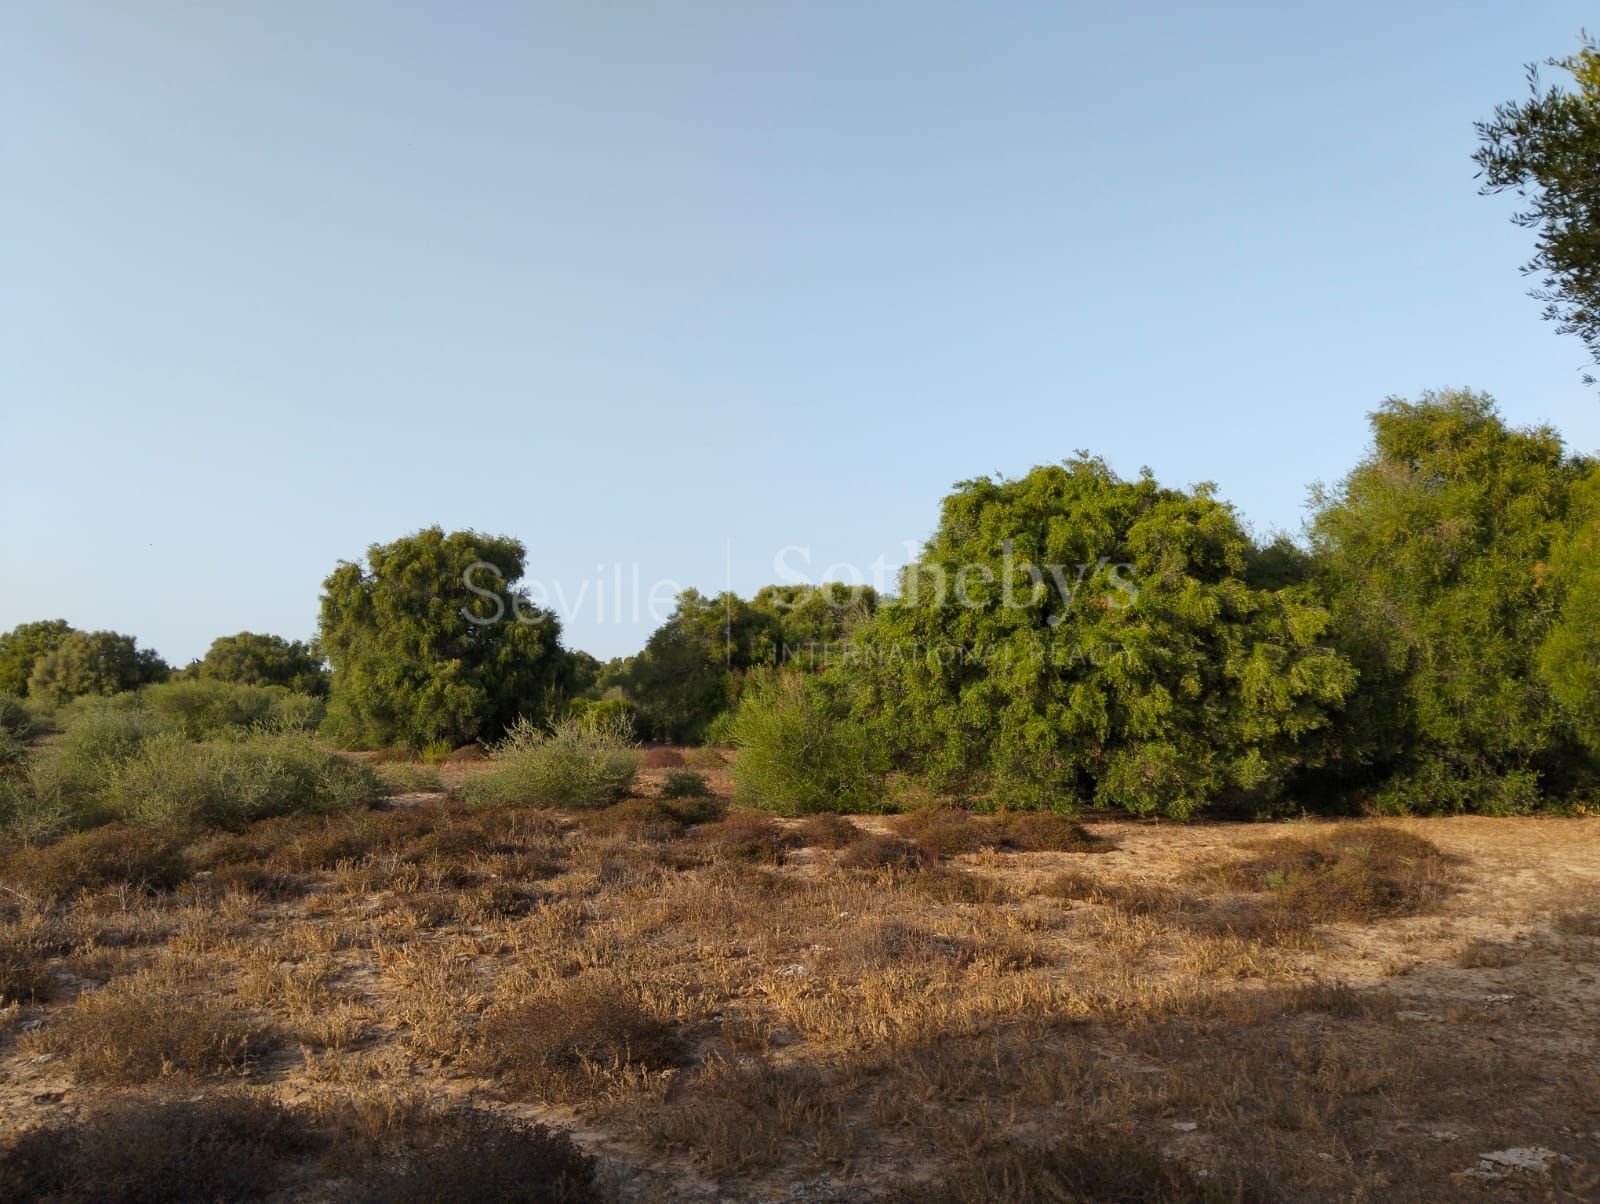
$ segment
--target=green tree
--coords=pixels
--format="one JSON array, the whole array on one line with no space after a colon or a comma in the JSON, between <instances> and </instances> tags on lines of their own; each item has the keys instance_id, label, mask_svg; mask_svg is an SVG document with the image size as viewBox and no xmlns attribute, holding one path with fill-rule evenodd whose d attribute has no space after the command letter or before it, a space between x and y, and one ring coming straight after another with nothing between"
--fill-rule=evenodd
<instances>
[{"instance_id":1,"label":"green tree","mask_svg":"<svg viewBox=\"0 0 1600 1204\"><path fill-rule=\"evenodd\" d=\"M1541 674L1575 731L1592 753L1600 757L1600 467L1593 467L1574 490L1570 512L1570 530L1552 554L1548 580L1557 597L1557 615L1538 653Z\"/></svg>"},{"instance_id":2,"label":"green tree","mask_svg":"<svg viewBox=\"0 0 1600 1204\"><path fill-rule=\"evenodd\" d=\"M690 588L679 595L673 614L652 635L628 668L626 691L639 708L644 735L688 744L700 741L710 723L736 699L743 674L753 665L775 664L782 635L776 616L759 612L730 592L712 598Z\"/></svg>"},{"instance_id":3,"label":"green tree","mask_svg":"<svg viewBox=\"0 0 1600 1204\"><path fill-rule=\"evenodd\" d=\"M777 661L784 663L795 661L802 665L817 665L845 652L844 647L859 624L871 616L878 604L877 593L869 586L837 583L768 585L757 592L750 604L753 611L770 616L777 624Z\"/></svg>"},{"instance_id":4,"label":"green tree","mask_svg":"<svg viewBox=\"0 0 1600 1204\"><path fill-rule=\"evenodd\" d=\"M110 631L87 632L71 631L53 648L35 661L28 683L28 694L59 704L84 696L108 696L167 679L171 670L153 650L138 648L134 637Z\"/></svg>"},{"instance_id":5,"label":"green tree","mask_svg":"<svg viewBox=\"0 0 1600 1204\"><path fill-rule=\"evenodd\" d=\"M525 549L518 540L466 531L447 534L437 526L368 550L366 567L345 561L324 581L319 642L333 668L327 730L353 746L462 744L499 735L519 716L542 722L567 681L567 658L559 643L560 627L555 614L536 608L516 585L525 572Z\"/></svg>"},{"instance_id":6,"label":"green tree","mask_svg":"<svg viewBox=\"0 0 1600 1204\"><path fill-rule=\"evenodd\" d=\"M329 674L320 657L310 645L300 641L289 641L276 635L242 632L214 640L204 657L186 669L186 676L252 686L282 686L299 693L323 696L328 692Z\"/></svg>"},{"instance_id":7,"label":"green tree","mask_svg":"<svg viewBox=\"0 0 1600 1204\"><path fill-rule=\"evenodd\" d=\"M1548 562L1566 532L1574 486L1588 471L1584 462L1566 456L1559 438L1551 429L1508 430L1488 397L1470 392L1444 392L1413 403L1393 398L1373 415L1374 449L1335 491L1315 494L1312 536L1340 644L1361 672L1362 684L1341 734L1340 771L1388 810L1522 812L1578 786L1583 762L1569 721L1536 664L1558 614Z\"/></svg>"},{"instance_id":8,"label":"green tree","mask_svg":"<svg viewBox=\"0 0 1600 1204\"><path fill-rule=\"evenodd\" d=\"M1562 333L1574 333L1582 339L1595 363L1600 363L1600 45L1586 36L1578 53L1549 63L1570 73L1571 87L1542 87L1536 67L1528 68L1530 94L1526 100L1498 105L1490 121L1477 123L1481 144L1474 157L1481 169L1486 194L1512 190L1524 204L1513 220L1536 232L1536 251L1526 270L1543 278L1533 295L1546 303L1545 314Z\"/></svg>"},{"instance_id":9,"label":"green tree","mask_svg":"<svg viewBox=\"0 0 1600 1204\"><path fill-rule=\"evenodd\" d=\"M947 786L990 792L1002 803L1063 809L1089 803L1182 817L1215 803L1269 807L1296 773L1320 756L1317 741L1355 681L1352 667L1324 642L1329 616L1307 584L1258 589L1246 578L1257 554L1234 512L1203 487L1192 493L1162 488L1147 474L1135 481L1120 480L1102 461L1081 454L1063 465L1038 468L1019 480L973 479L946 499L938 528L919 561L903 572L899 597L882 605L859 633L859 658L845 669L857 684L857 705L903 767L929 771Z\"/></svg>"},{"instance_id":10,"label":"green tree","mask_svg":"<svg viewBox=\"0 0 1600 1204\"><path fill-rule=\"evenodd\" d=\"M56 648L66 636L74 630L66 621L57 619L25 623L0 636L0 692L20 697L27 694L29 678L38 659Z\"/></svg>"}]
</instances>

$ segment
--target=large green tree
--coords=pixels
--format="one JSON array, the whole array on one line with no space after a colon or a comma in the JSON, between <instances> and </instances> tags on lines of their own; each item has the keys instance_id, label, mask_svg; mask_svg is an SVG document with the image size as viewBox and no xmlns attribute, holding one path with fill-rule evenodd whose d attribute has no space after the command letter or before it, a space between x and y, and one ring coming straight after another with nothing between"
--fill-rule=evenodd
<instances>
[{"instance_id":1,"label":"large green tree","mask_svg":"<svg viewBox=\"0 0 1600 1204\"><path fill-rule=\"evenodd\" d=\"M29 678L37 661L43 656L56 648L67 635L74 630L66 621L57 619L25 623L0 636L0 693L21 697L27 693Z\"/></svg>"},{"instance_id":2,"label":"large green tree","mask_svg":"<svg viewBox=\"0 0 1600 1204\"><path fill-rule=\"evenodd\" d=\"M466 531L448 533L436 526L368 550L366 565L344 561L324 582L319 642L333 669L327 726L331 733L351 745L365 747L458 744L497 736L518 717L542 720L566 684L568 659L559 644L560 628L556 615L536 607L517 585L525 573L525 548L515 539Z\"/></svg>"},{"instance_id":3,"label":"large green tree","mask_svg":"<svg viewBox=\"0 0 1600 1204\"><path fill-rule=\"evenodd\" d=\"M185 671L187 675L202 679L254 686L282 686L300 693L323 696L328 690L329 674L320 656L312 647L302 641L290 641L276 635L241 632L214 640L203 659L195 662Z\"/></svg>"},{"instance_id":4,"label":"large green tree","mask_svg":"<svg viewBox=\"0 0 1600 1204\"><path fill-rule=\"evenodd\" d=\"M1361 686L1343 730L1339 765L1352 785L1365 790L1385 810L1522 812L1583 785L1585 760L1570 716L1556 699L1538 662L1561 612L1549 563L1564 539L1593 537L1569 526L1575 486L1592 471L1586 462L1566 456L1560 438L1550 429L1509 430L1488 397L1470 392L1445 392L1412 403L1393 398L1372 416L1374 444L1370 453L1337 489L1314 497L1313 542L1341 646L1361 671ZM1581 597L1585 571L1568 565L1571 588Z\"/></svg>"},{"instance_id":5,"label":"large green tree","mask_svg":"<svg viewBox=\"0 0 1600 1204\"><path fill-rule=\"evenodd\" d=\"M1067 809L1087 803L1182 817L1219 802L1263 809L1275 803L1288 780L1320 755L1317 739L1354 683L1355 672L1323 639L1330 619L1308 584L1266 588L1249 579L1259 555L1234 512L1204 488L1190 493L1161 487L1147 474L1134 481L1119 479L1102 461L1082 455L1061 465L1038 468L1019 480L976 479L957 486L921 559L904 572L898 598L882 604L859 632L859 657L846 671L857 681L859 708L900 764L1006 803Z\"/></svg>"},{"instance_id":6,"label":"large green tree","mask_svg":"<svg viewBox=\"0 0 1600 1204\"><path fill-rule=\"evenodd\" d=\"M737 698L741 677L752 665L770 665L775 661L781 641L781 629L775 615L758 611L731 592L711 597L690 588L678 596L673 614L650 636L644 649L628 665L625 689L638 708L645 735L677 742L699 742L711 722Z\"/></svg>"},{"instance_id":7,"label":"large green tree","mask_svg":"<svg viewBox=\"0 0 1600 1204\"><path fill-rule=\"evenodd\" d=\"M1536 68L1529 68L1530 96L1498 106L1490 120L1478 123L1481 144L1474 157L1482 169L1485 192L1514 191L1523 204L1514 220L1535 231L1536 251L1526 270L1543 278L1534 296L1546 302L1545 314L1563 332L1579 335L1596 363L1600 363L1600 45L1586 37L1578 53L1549 63L1570 75L1570 86L1542 87Z\"/></svg>"},{"instance_id":8,"label":"large green tree","mask_svg":"<svg viewBox=\"0 0 1600 1204\"><path fill-rule=\"evenodd\" d=\"M108 696L167 679L170 668L153 650L139 648L134 637L110 631L85 632L69 631L55 647L35 660L28 682L28 694L59 704L84 696Z\"/></svg>"},{"instance_id":9,"label":"large green tree","mask_svg":"<svg viewBox=\"0 0 1600 1204\"><path fill-rule=\"evenodd\" d=\"M1569 530L1554 548L1546 581L1556 600L1557 613L1538 653L1541 674L1578 735L1593 754L1600 755L1600 465L1593 465L1574 489L1569 510Z\"/></svg>"}]
</instances>

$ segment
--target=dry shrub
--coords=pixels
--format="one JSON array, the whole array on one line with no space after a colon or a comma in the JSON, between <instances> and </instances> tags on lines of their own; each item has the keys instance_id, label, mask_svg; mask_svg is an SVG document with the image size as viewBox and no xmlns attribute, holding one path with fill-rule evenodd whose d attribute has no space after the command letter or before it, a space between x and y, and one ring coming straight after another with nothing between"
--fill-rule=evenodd
<instances>
[{"instance_id":1,"label":"dry shrub","mask_svg":"<svg viewBox=\"0 0 1600 1204\"><path fill-rule=\"evenodd\" d=\"M15 1003L28 1004L41 1001L49 994L53 981L48 961L51 955L62 951L57 943L50 942L37 930L12 925L0 933L0 1007Z\"/></svg>"},{"instance_id":2,"label":"dry shrub","mask_svg":"<svg viewBox=\"0 0 1600 1204\"><path fill-rule=\"evenodd\" d=\"M603 835L616 835L638 842L659 842L673 839L682 833L685 824L673 808L656 798L630 798L598 811L584 814L581 819L584 830Z\"/></svg>"},{"instance_id":3,"label":"dry shrub","mask_svg":"<svg viewBox=\"0 0 1600 1204\"><path fill-rule=\"evenodd\" d=\"M665 1103L646 1103L637 1119L654 1143L664 1149L685 1151L709 1173L720 1176L764 1170L802 1154L841 1160L850 1154L851 1133L844 1121L840 1092L811 1067L778 1067L762 1059L747 1064L714 1055Z\"/></svg>"},{"instance_id":4,"label":"dry shrub","mask_svg":"<svg viewBox=\"0 0 1600 1204\"><path fill-rule=\"evenodd\" d=\"M610 976L595 974L552 984L535 994L498 1004L485 1013L475 1035L474 1062L513 1094L553 1102L575 1101L592 1094L597 1086L638 1071L656 1072L678 1065L684 1058L684 1048L670 1020L645 1003L634 988Z\"/></svg>"},{"instance_id":5,"label":"dry shrub","mask_svg":"<svg viewBox=\"0 0 1600 1204\"><path fill-rule=\"evenodd\" d=\"M156 830L112 824L64 837L52 844L15 850L0 865L0 880L31 896L65 898L81 891L119 885L150 891L171 889L187 879L190 870L177 835Z\"/></svg>"},{"instance_id":6,"label":"dry shrub","mask_svg":"<svg viewBox=\"0 0 1600 1204\"><path fill-rule=\"evenodd\" d=\"M1515 950L1502 943L1480 939L1470 941L1457 951L1454 960L1457 966L1464 969L1487 968L1502 968L1518 960Z\"/></svg>"},{"instance_id":7,"label":"dry shrub","mask_svg":"<svg viewBox=\"0 0 1600 1204\"><path fill-rule=\"evenodd\" d=\"M654 746L642 749L643 767L647 769L664 769L679 768L685 766L685 757L681 751L672 747Z\"/></svg>"},{"instance_id":8,"label":"dry shrub","mask_svg":"<svg viewBox=\"0 0 1600 1204\"><path fill-rule=\"evenodd\" d=\"M682 755L683 763L693 768L704 770L716 770L725 767L729 761L721 749L709 746L685 749Z\"/></svg>"},{"instance_id":9,"label":"dry shrub","mask_svg":"<svg viewBox=\"0 0 1600 1204\"><path fill-rule=\"evenodd\" d=\"M921 846L900 836L890 835L871 835L850 845L838 858L837 865L846 870L909 870L928 865L932 859L929 853Z\"/></svg>"},{"instance_id":10,"label":"dry shrub","mask_svg":"<svg viewBox=\"0 0 1600 1204\"><path fill-rule=\"evenodd\" d=\"M1584 910L1564 913L1556 917L1553 924L1555 931L1568 935L1585 936L1600 936L1600 910Z\"/></svg>"},{"instance_id":11,"label":"dry shrub","mask_svg":"<svg viewBox=\"0 0 1600 1204\"><path fill-rule=\"evenodd\" d=\"M799 839L787 831L770 816L753 812L737 812L718 822L702 825L694 830L692 838L697 845L707 850L712 858L719 861L738 861L760 864L781 864L790 850L799 845Z\"/></svg>"},{"instance_id":12,"label":"dry shrub","mask_svg":"<svg viewBox=\"0 0 1600 1204\"><path fill-rule=\"evenodd\" d=\"M1273 1198L1247 1185L1242 1175L1210 1173L1204 1177L1181 1163L1164 1159L1156 1148L1132 1136L1115 1132L1079 1136L1043 1146L1007 1141L969 1156L966 1162L931 1178L899 1185L880 1197L887 1204L1034 1204L1039 1200L1064 1204L1196 1204L1236 1204Z\"/></svg>"},{"instance_id":13,"label":"dry shrub","mask_svg":"<svg viewBox=\"0 0 1600 1204\"><path fill-rule=\"evenodd\" d=\"M1306 922L1370 921L1389 916L1415 914L1435 904L1453 887L1453 862L1430 841L1398 829L1365 825L1337 825L1314 836L1281 838L1254 844L1255 856L1202 869L1197 876L1229 889L1271 893L1273 905Z\"/></svg>"},{"instance_id":14,"label":"dry shrub","mask_svg":"<svg viewBox=\"0 0 1600 1204\"><path fill-rule=\"evenodd\" d=\"M1013 902L1014 894L1008 885L999 879L988 875L937 866L930 866L902 876L898 881L902 889L921 895L937 904L953 904L957 903L998 905Z\"/></svg>"},{"instance_id":15,"label":"dry shrub","mask_svg":"<svg viewBox=\"0 0 1600 1204\"><path fill-rule=\"evenodd\" d=\"M585 829L604 834L616 834L640 841L668 841L681 834L688 826L707 823L721 818L727 813L727 803L712 796L698 796L676 799L656 798L630 798L602 810L582 815Z\"/></svg>"},{"instance_id":16,"label":"dry shrub","mask_svg":"<svg viewBox=\"0 0 1600 1204\"><path fill-rule=\"evenodd\" d=\"M267 1046L264 1033L233 1009L215 1000L195 998L191 989L144 972L82 994L76 1003L35 1035L39 1047L66 1057L74 1073L86 1081L123 1085L143 1083L174 1074L207 1075L239 1074L247 1070Z\"/></svg>"},{"instance_id":17,"label":"dry shrub","mask_svg":"<svg viewBox=\"0 0 1600 1204\"><path fill-rule=\"evenodd\" d=\"M1107 843L1090 835L1082 825L1064 816L1049 812L1020 812L994 816L980 816L959 808L934 805L890 820L894 830L914 841L933 857L947 857L989 849L1023 852L1056 851L1086 852L1103 850Z\"/></svg>"},{"instance_id":18,"label":"dry shrub","mask_svg":"<svg viewBox=\"0 0 1600 1204\"><path fill-rule=\"evenodd\" d=\"M1020 852L1101 852L1110 850L1110 843L1088 831L1083 825L1064 816L1050 812L1015 812L995 820L1000 836L999 848Z\"/></svg>"},{"instance_id":19,"label":"dry shrub","mask_svg":"<svg viewBox=\"0 0 1600 1204\"><path fill-rule=\"evenodd\" d=\"M271 1195L281 1187L286 1163L316 1147L317 1139L306 1120L270 1099L230 1091L191 1100L125 1096L97 1102L73 1119L59 1119L14 1138L0 1154L0 1199L98 1202L197 1201L255 1199Z\"/></svg>"},{"instance_id":20,"label":"dry shrub","mask_svg":"<svg viewBox=\"0 0 1600 1204\"><path fill-rule=\"evenodd\" d=\"M835 813L823 812L807 817L794 828L794 833L805 846L838 849L845 848L866 837L866 833L849 819Z\"/></svg>"},{"instance_id":21,"label":"dry shrub","mask_svg":"<svg viewBox=\"0 0 1600 1204\"><path fill-rule=\"evenodd\" d=\"M506 1201L530 1204L586 1204L603 1198L595 1184L594 1160L580 1149L566 1132L477 1110L423 1112L393 1134L375 1163L362 1171L344 1198L374 1204L437 1204L442 1201Z\"/></svg>"}]
</instances>

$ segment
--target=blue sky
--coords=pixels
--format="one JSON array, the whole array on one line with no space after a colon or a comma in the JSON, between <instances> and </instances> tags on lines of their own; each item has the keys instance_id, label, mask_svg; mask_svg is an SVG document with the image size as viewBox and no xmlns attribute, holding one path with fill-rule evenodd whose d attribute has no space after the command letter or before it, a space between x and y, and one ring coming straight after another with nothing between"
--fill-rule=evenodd
<instances>
[{"instance_id":1,"label":"blue sky","mask_svg":"<svg viewBox=\"0 0 1600 1204\"><path fill-rule=\"evenodd\" d=\"M703 2L636 4L124 3L12 0L0 21L0 387L5 453L0 482L0 628L44 616L130 632L178 663L240 628L310 636L321 580L338 560L433 522L519 536L534 577L584 605L568 622L568 643L605 656L636 650L651 624L595 615L595 578L613 574L748 592L775 577L774 558L867 566L928 535L953 481L1058 460L1082 447L1178 486L1212 479L1259 529L1298 528L1308 483L1339 478L1362 452L1366 415L1384 396L1466 384L1492 392L1513 422L1553 422L1579 451L1600 448L1600 394L1581 385L1582 347L1541 321L1518 268L1532 249L1505 199L1475 195L1472 122L1521 90L1523 62L1569 51L1592 7L1575 3L1214 4Z\"/></svg>"}]
</instances>

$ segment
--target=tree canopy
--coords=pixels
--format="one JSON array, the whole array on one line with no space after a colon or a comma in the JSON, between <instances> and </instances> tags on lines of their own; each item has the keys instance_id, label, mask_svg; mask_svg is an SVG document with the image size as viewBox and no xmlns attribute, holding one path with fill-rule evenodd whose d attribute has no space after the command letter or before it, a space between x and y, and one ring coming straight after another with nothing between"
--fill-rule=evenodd
<instances>
[{"instance_id":1,"label":"tree canopy","mask_svg":"<svg viewBox=\"0 0 1600 1204\"><path fill-rule=\"evenodd\" d=\"M1085 802L1182 817L1218 802L1264 805L1317 753L1310 737L1326 727L1355 682L1355 671L1325 640L1330 617L1307 584L1258 589L1246 578L1256 551L1233 511L1204 487L1189 493L1161 487L1147 474L1134 482L1120 479L1102 461L1081 455L1059 466L1037 468L1019 480L968 480L945 500L939 527L919 560L903 573L900 595L861 628L858 705L900 761L1014 804L1068 807Z\"/></svg>"},{"instance_id":2,"label":"tree canopy","mask_svg":"<svg viewBox=\"0 0 1600 1204\"><path fill-rule=\"evenodd\" d=\"M1476 154L1487 193L1513 191L1523 204L1513 219L1536 232L1536 251L1526 270L1543 278L1533 295L1546 303L1545 314L1564 333L1573 333L1583 340L1594 362L1600 365L1600 44L1585 36L1581 49L1569 57L1548 62L1570 75L1570 86L1543 87L1536 68L1529 67L1529 97L1497 106L1491 119L1477 124L1481 144Z\"/></svg>"},{"instance_id":3,"label":"tree canopy","mask_svg":"<svg viewBox=\"0 0 1600 1204\"><path fill-rule=\"evenodd\" d=\"M1594 639L1581 628L1580 601L1570 601L1565 626L1551 557L1566 544L1560 575L1572 600L1592 597L1592 560L1582 546L1595 536L1589 520L1573 525L1577 485L1592 477L1592 465L1566 455L1559 437L1548 428L1509 430L1488 397L1470 392L1446 392L1413 403L1393 398L1372 416L1374 443L1370 454L1335 491L1317 494L1312 531L1321 577L1334 611L1340 646L1360 669L1363 682L1343 735L1343 768L1371 785L1386 809L1521 811L1537 805L1542 791L1561 794L1577 785L1583 763L1571 714L1558 702L1538 661L1543 647L1548 669L1572 671L1562 689L1576 702L1592 689L1565 650Z\"/></svg>"},{"instance_id":4,"label":"tree canopy","mask_svg":"<svg viewBox=\"0 0 1600 1204\"><path fill-rule=\"evenodd\" d=\"M324 581L319 642L333 668L327 729L345 742L359 747L455 745L497 736L518 717L542 720L565 685L567 669L556 615L535 607L516 584L525 573L525 547L515 539L466 531L448 533L436 526L368 549L366 565L344 562Z\"/></svg>"},{"instance_id":5,"label":"tree canopy","mask_svg":"<svg viewBox=\"0 0 1600 1204\"><path fill-rule=\"evenodd\" d=\"M185 674L201 679L255 686L282 686L299 693L321 695L328 693L329 676L319 654L308 644L269 634L241 632L213 640L205 656L187 669Z\"/></svg>"},{"instance_id":6,"label":"tree canopy","mask_svg":"<svg viewBox=\"0 0 1600 1204\"><path fill-rule=\"evenodd\" d=\"M55 646L35 659L27 685L28 694L59 704L84 696L108 696L167 679L170 668L153 650L138 648L134 637L110 631L85 632L73 630L66 633Z\"/></svg>"},{"instance_id":7,"label":"tree canopy","mask_svg":"<svg viewBox=\"0 0 1600 1204\"><path fill-rule=\"evenodd\" d=\"M67 635L74 630L65 620L56 619L25 623L0 636L0 693L22 697L28 692L28 681L39 658L55 649Z\"/></svg>"}]
</instances>

